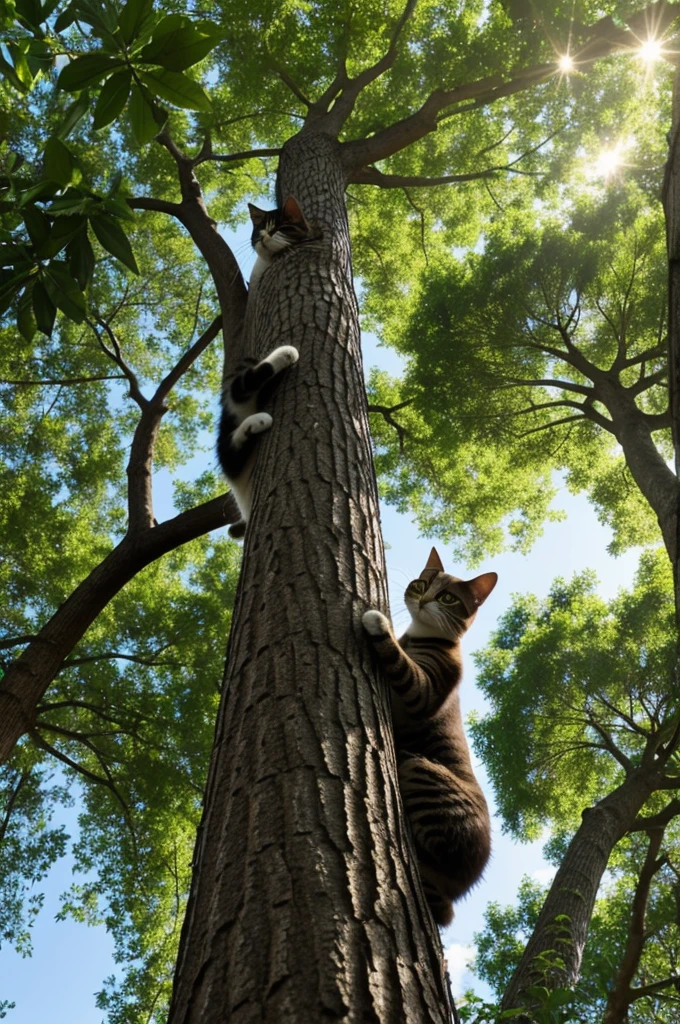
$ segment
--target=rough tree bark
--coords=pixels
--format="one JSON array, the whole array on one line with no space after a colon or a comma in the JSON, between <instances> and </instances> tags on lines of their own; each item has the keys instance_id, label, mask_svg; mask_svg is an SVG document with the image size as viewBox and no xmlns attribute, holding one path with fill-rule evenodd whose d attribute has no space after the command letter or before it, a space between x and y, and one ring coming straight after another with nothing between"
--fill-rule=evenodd
<instances>
[{"instance_id":1,"label":"rough tree bark","mask_svg":"<svg viewBox=\"0 0 680 1024\"><path fill-rule=\"evenodd\" d=\"M243 570L237 595L215 743L196 850L193 882L180 947L170 1019L171 1024L270 1022L448 1022L452 1014L437 933L427 912L401 814L385 691L379 685L359 620L366 607L386 608L384 560L368 426L356 300L353 289L340 146L330 135L304 130L284 146L279 167L279 192L296 196L308 218L322 226L323 240L289 251L264 274L246 320L245 352L260 357L281 343L298 347L300 362L286 374L272 407L275 427L260 439L254 509L246 538Z\"/></svg>"}]
</instances>

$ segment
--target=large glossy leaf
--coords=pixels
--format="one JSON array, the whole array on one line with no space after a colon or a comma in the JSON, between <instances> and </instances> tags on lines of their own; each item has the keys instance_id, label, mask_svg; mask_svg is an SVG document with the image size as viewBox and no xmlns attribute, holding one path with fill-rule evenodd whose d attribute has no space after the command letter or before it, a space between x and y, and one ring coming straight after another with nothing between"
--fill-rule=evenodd
<instances>
[{"instance_id":1,"label":"large glossy leaf","mask_svg":"<svg viewBox=\"0 0 680 1024\"><path fill-rule=\"evenodd\" d=\"M81 232L67 244L66 251L69 267L74 277L82 289L86 289L94 273L95 261L94 252L86 230Z\"/></svg>"},{"instance_id":2,"label":"large glossy leaf","mask_svg":"<svg viewBox=\"0 0 680 1024\"><path fill-rule=\"evenodd\" d=\"M152 63L158 64L168 70L177 72L185 70L203 59L217 44L223 36L223 32L217 25L208 21L193 23L188 19L178 15L171 15L163 20L156 29L151 42L144 47L140 53L141 58Z\"/></svg>"},{"instance_id":3,"label":"large glossy leaf","mask_svg":"<svg viewBox=\"0 0 680 1024\"><path fill-rule=\"evenodd\" d=\"M60 261L52 261L49 266L42 271L42 278L49 297L56 307L77 323L81 323L86 315L86 303L82 290L72 275L66 262Z\"/></svg>"},{"instance_id":4,"label":"large glossy leaf","mask_svg":"<svg viewBox=\"0 0 680 1024\"><path fill-rule=\"evenodd\" d=\"M200 85L181 73L163 70L151 72L140 72L140 78L153 94L160 97L181 108L203 111L210 110L210 100Z\"/></svg>"},{"instance_id":5,"label":"large glossy leaf","mask_svg":"<svg viewBox=\"0 0 680 1024\"><path fill-rule=\"evenodd\" d=\"M118 17L118 25L123 39L128 44L133 41L144 28L152 13L153 5L153 0L128 0Z\"/></svg>"},{"instance_id":6,"label":"large glossy leaf","mask_svg":"<svg viewBox=\"0 0 680 1024\"><path fill-rule=\"evenodd\" d=\"M105 249L136 274L140 273L129 241L123 229L116 220L106 215L97 215L90 218L91 226L97 239Z\"/></svg>"},{"instance_id":7,"label":"large glossy leaf","mask_svg":"<svg viewBox=\"0 0 680 1024\"><path fill-rule=\"evenodd\" d=\"M121 59L103 54L92 53L78 57L63 68L59 76L57 84L59 88L68 91L77 91L99 82L109 73L113 71L123 63Z\"/></svg>"},{"instance_id":8,"label":"large glossy leaf","mask_svg":"<svg viewBox=\"0 0 680 1024\"><path fill-rule=\"evenodd\" d=\"M153 101L147 98L140 87L134 83L132 90L128 109L133 133L138 144L142 145L151 141L160 129L153 112Z\"/></svg>"},{"instance_id":9,"label":"large glossy leaf","mask_svg":"<svg viewBox=\"0 0 680 1024\"><path fill-rule=\"evenodd\" d=\"M44 335L51 336L56 316L56 307L50 298L44 286L40 280L37 280L34 285L32 293L33 311L37 327Z\"/></svg>"},{"instance_id":10,"label":"large glossy leaf","mask_svg":"<svg viewBox=\"0 0 680 1024\"><path fill-rule=\"evenodd\" d=\"M89 109L90 103L89 92L83 91L80 95L67 109L63 119L55 134L62 140L66 139L80 122Z\"/></svg>"},{"instance_id":11,"label":"large glossy leaf","mask_svg":"<svg viewBox=\"0 0 680 1024\"><path fill-rule=\"evenodd\" d=\"M30 281L26 286L19 300L17 308L17 326L21 335L30 343L37 330L37 324L33 312L32 293L34 281Z\"/></svg>"},{"instance_id":12,"label":"large glossy leaf","mask_svg":"<svg viewBox=\"0 0 680 1024\"><path fill-rule=\"evenodd\" d=\"M74 163L70 151L59 138L53 136L46 142L43 160L43 168L45 177L63 186L68 185L72 179L74 168Z\"/></svg>"},{"instance_id":13,"label":"large glossy leaf","mask_svg":"<svg viewBox=\"0 0 680 1024\"><path fill-rule=\"evenodd\" d=\"M117 118L123 109L129 96L132 77L131 71L126 68L116 72L107 80L102 89L94 111L93 126L96 130L102 128L109 124Z\"/></svg>"}]
</instances>

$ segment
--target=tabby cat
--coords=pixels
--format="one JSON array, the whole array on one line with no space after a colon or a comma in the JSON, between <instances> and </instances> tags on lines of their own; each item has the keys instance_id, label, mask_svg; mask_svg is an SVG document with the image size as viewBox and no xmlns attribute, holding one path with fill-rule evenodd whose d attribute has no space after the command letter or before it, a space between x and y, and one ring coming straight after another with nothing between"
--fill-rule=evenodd
<instances>
[{"instance_id":1,"label":"tabby cat","mask_svg":"<svg viewBox=\"0 0 680 1024\"><path fill-rule=\"evenodd\" d=\"M232 537L243 537L252 503L252 475L254 463L256 435L272 427L272 418L270 414L261 410L274 388L276 375L298 361L298 350L292 346L282 346L272 351L261 363L253 359L244 360L232 375L225 380L222 395L222 408L217 445L218 458L241 512L241 520L231 525L228 530Z\"/></svg>"},{"instance_id":2,"label":"tabby cat","mask_svg":"<svg viewBox=\"0 0 680 1024\"><path fill-rule=\"evenodd\" d=\"M257 254L257 259L250 276L249 285L251 292L275 255L287 247L311 240L317 234L306 220L295 198L290 195L285 201L282 208L269 211L264 211L250 204L248 206L253 228L251 239L252 246Z\"/></svg>"},{"instance_id":3,"label":"tabby cat","mask_svg":"<svg viewBox=\"0 0 680 1024\"><path fill-rule=\"evenodd\" d=\"M480 877L490 856L490 820L486 800L473 772L469 748L463 731L458 690L463 665L459 641L474 620L477 610L497 583L497 573L487 572L467 582L445 573L440 559L434 547L424 570L405 590L405 601L412 619L404 635L397 641L389 621L380 611L368 610L361 619L390 686L400 789L415 843L424 890L436 924L446 926L453 918L452 902L462 897Z\"/></svg>"}]
</instances>

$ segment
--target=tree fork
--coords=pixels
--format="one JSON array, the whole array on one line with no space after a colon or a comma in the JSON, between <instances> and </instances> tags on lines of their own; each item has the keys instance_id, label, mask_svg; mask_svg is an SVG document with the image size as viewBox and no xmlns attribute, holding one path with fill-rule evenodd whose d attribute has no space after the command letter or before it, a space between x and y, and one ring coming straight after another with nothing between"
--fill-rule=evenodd
<instances>
[{"instance_id":1,"label":"tree fork","mask_svg":"<svg viewBox=\"0 0 680 1024\"><path fill-rule=\"evenodd\" d=\"M322 240L288 250L266 271L245 322L244 352L260 357L283 343L298 347L300 362L284 375L272 408L274 427L260 438L253 513L247 533L203 815L196 846L192 886L180 944L169 1024L255 1024L317 1024L318 1020L410 1024L450 1021L452 1012L438 935L426 907L401 811L387 702L362 634L360 618L366 607L386 608L385 568L369 433L339 145L331 136L304 130L283 147L279 171L280 192L296 196L307 218L322 227Z\"/></svg>"}]
</instances>

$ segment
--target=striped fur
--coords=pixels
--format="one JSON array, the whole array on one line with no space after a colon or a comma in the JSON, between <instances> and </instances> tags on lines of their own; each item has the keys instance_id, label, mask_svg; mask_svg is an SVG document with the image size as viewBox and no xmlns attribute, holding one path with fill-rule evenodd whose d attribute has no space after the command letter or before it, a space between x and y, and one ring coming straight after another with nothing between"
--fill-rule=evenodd
<instances>
[{"instance_id":1,"label":"striped fur","mask_svg":"<svg viewBox=\"0 0 680 1024\"><path fill-rule=\"evenodd\" d=\"M424 890L436 924L446 926L453 918L452 902L462 897L481 876L490 854L490 820L486 801L473 772L469 748L463 730L458 691L463 666L459 640L473 622L477 609L495 586L497 574L488 573L466 582L445 573L434 548L424 571L406 590L405 599L413 621L398 641L387 618L378 611L367 611L362 620L390 688L401 795L415 843Z\"/></svg>"}]
</instances>

